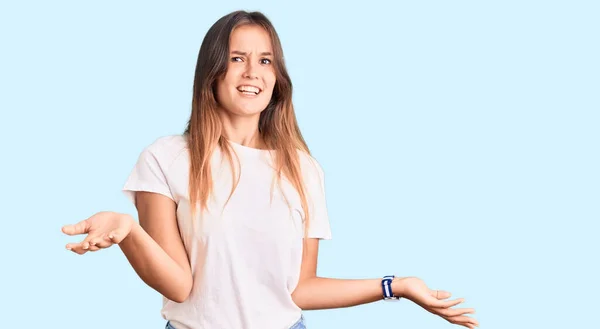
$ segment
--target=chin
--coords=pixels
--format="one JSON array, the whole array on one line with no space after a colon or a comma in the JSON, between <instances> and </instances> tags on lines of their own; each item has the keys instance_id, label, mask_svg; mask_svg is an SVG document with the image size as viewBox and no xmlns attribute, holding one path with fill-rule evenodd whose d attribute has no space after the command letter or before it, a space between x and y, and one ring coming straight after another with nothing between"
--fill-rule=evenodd
<instances>
[{"instance_id":1,"label":"chin","mask_svg":"<svg viewBox=\"0 0 600 329\"><path fill-rule=\"evenodd\" d=\"M266 105L263 107L259 107L255 106L249 107L244 107L238 106L228 109L224 109L228 112L233 115L241 117L249 117L258 116L266 109Z\"/></svg>"},{"instance_id":2,"label":"chin","mask_svg":"<svg viewBox=\"0 0 600 329\"><path fill-rule=\"evenodd\" d=\"M258 115L263 111L265 110L268 104L268 102L250 102L250 104L246 103L247 104L237 104L232 108L234 108L236 113L240 115L247 116L251 116Z\"/></svg>"},{"instance_id":3,"label":"chin","mask_svg":"<svg viewBox=\"0 0 600 329\"><path fill-rule=\"evenodd\" d=\"M257 116L259 116L266 108L265 106L264 108L260 108L256 109L256 108L249 109L245 109L241 111L240 110L240 115L248 117Z\"/></svg>"}]
</instances>

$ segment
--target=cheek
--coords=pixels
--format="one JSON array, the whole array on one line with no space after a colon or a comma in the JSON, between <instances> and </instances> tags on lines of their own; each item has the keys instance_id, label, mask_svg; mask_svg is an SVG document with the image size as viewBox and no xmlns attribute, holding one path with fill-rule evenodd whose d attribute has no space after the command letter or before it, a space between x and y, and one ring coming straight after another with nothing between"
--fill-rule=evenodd
<instances>
[{"instance_id":1,"label":"cheek","mask_svg":"<svg viewBox=\"0 0 600 329\"><path fill-rule=\"evenodd\" d=\"M216 99L218 103L223 103L223 101L227 98L226 93L227 93L225 85L221 79L217 84L216 91Z\"/></svg>"},{"instance_id":2,"label":"cheek","mask_svg":"<svg viewBox=\"0 0 600 329\"><path fill-rule=\"evenodd\" d=\"M218 80L216 93L217 99L217 101L222 102L230 98L231 98L231 92L230 88L231 84L229 81L232 79L230 78L231 74L229 71L224 77Z\"/></svg>"},{"instance_id":3,"label":"cheek","mask_svg":"<svg viewBox=\"0 0 600 329\"><path fill-rule=\"evenodd\" d=\"M272 94L276 81L276 77L274 74L270 74L265 78L265 82L268 87L269 91L269 94Z\"/></svg>"}]
</instances>

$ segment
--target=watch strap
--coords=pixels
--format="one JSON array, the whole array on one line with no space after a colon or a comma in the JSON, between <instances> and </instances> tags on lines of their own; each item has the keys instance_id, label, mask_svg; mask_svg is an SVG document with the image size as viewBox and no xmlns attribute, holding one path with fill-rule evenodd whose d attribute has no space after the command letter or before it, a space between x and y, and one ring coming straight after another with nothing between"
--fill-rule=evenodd
<instances>
[{"instance_id":1,"label":"watch strap","mask_svg":"<svg viewBox=\"0 0 600 329\"><path fill-rule=\"evenodd\" d=\"M387 275L385 276L384 276L381 282L383 297L384 300L399 299L399 297L395 296L392 290L392 288L391 284L395 277L394 275Z\"/></svg>"}]
</instances>

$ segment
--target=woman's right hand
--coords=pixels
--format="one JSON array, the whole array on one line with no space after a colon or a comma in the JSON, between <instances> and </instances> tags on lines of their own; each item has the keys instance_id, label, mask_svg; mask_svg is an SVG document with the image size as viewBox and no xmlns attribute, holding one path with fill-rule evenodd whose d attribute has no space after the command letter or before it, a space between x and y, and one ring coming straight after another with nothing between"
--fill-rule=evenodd
<instances>
[{"instance_id":1,"label":"woman's right hand","mask_svg":"<svg viewBox=\"0 0 600 329\"><path fill-rule=\"evenodd\" d=\"M62 232L71 236L82 234L88 234L81 242L67 244L66 248L80 255L84 254L88 251L95 251L112 246L114 244L118 244L127 237L136 223L130 215L113 212L98 212L92 216L76 224L66 225L62 227Z\"/></svg>"},{"instance_id":2,"label":"woman's right hand","mask_svg":"<svg viewBox=\"0 0 600 329\"><path fill-rule=\"evenodd\" d=\"M479 326L479 322L475 319L466 315L475 313L475 310L471 308L452 308L465 301L463 298L448 300L452 294L443 290L433 290L428 287L423 280L415 277L405 277L392 281L393 291L398 291L400 296L412 301L431 313L439 316L451 323L464 326L471 329Z\"/></svg>"}]
</instances>

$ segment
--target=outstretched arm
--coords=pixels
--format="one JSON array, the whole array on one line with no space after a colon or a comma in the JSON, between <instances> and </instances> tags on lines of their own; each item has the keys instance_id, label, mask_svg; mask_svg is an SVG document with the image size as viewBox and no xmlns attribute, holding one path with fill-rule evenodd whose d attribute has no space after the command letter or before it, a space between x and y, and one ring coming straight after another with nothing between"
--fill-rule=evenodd
<instances>
[{"instance_id":1,"label":"outstretched arm","mask_svg":"<svg viewBox=\"0 0 600 329\"><path fill-rule=\"evenodd\" d=\"M349 307L378 301L383 299L383 292L381 286L381 278L373 279L340 279L317 277L316 272L319 239L309 239L305 242L299 283L292 294L293 301L302 309L306 310L325 309ZM479 323L474 319L463 314L474 313L473 308L453 309L452 307L462 303L465 299L446 300L452 295L446 291L429 289L422 280L414 277L395 278L392 284L392 290L396 296L409 299L432 313L440 316L452 323L462 325L469 328L474 328Z\"/></svg>"},{"instance_id":2,"label":"outstretched arm","mask_svg":"<svg viewBox=\"0 0 600 329\"><path fill-rule=\"evenodd\" d=\"M144 282L167 298L177 302L183 302L189 295L192 285L192 278L190 266L177 226L175 205L173 201L163 195L147 192L137 192L136 197L136 205L139 217L139 224L129 215L111 212L100 212L76 224L63 226L62 230L65 234L72 235L87 234L83 241L76 243L69 243L66 248L81 255L89 251L95 251L118 244L135 271Z\"/></svg>"}]
</instances>

